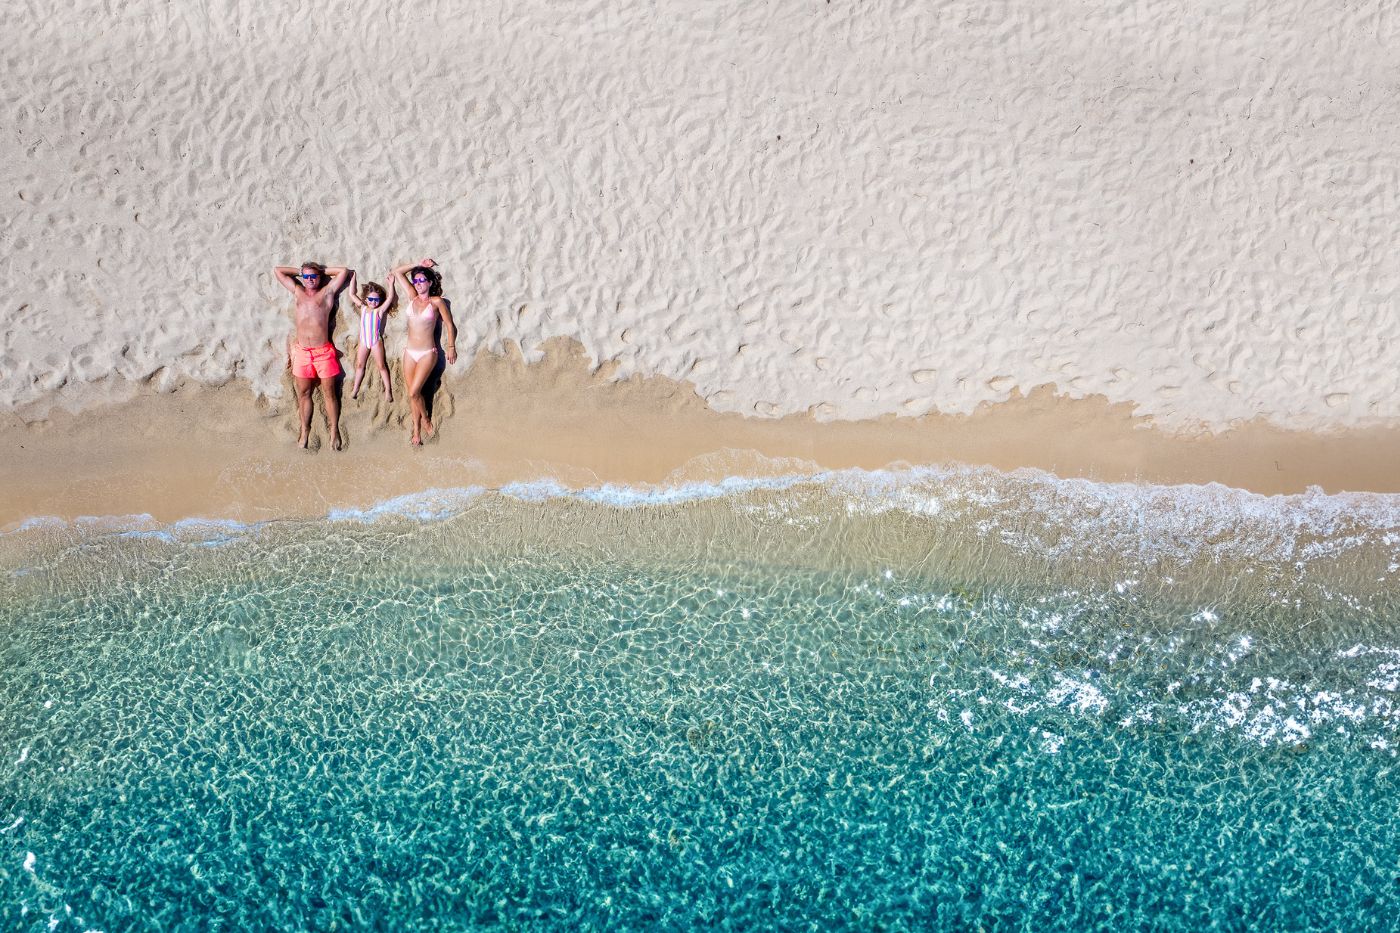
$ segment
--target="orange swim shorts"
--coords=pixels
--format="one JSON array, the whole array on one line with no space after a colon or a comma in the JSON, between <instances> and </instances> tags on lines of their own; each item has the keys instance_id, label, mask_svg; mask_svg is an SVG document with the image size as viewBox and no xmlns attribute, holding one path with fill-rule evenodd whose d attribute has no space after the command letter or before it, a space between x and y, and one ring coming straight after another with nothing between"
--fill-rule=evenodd
<instances>
[{"instance_id":1,"label":"orange swim shorts","mask_svg":"<svg viewBox=\"0 0 1400 933\"><path fill-rule=\"evenodd\" d=\"M291 346L293 375L299 378L328 378L342 375L342 370L338 361L338 352L332 343L327 343L317 347L305 348L293 343Z\"/></svg>"}]
</instances>

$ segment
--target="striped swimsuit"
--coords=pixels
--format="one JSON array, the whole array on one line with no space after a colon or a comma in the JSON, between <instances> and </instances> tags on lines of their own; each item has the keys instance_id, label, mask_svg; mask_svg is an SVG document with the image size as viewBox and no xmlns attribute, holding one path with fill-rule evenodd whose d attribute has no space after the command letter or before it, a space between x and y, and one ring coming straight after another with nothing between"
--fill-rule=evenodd
<instances>
[{"instance_id":1,"label":"striped swimsuit","mask_svg":"<svg viewBox=\"0 0 1400 933\"><path fill-rule=\"evenodd\" d=\"M362 310L360 324L360 345L372 350L379 342L382 322L382 317L379 311L367 307Z\"/></svg>"}]
</instances>

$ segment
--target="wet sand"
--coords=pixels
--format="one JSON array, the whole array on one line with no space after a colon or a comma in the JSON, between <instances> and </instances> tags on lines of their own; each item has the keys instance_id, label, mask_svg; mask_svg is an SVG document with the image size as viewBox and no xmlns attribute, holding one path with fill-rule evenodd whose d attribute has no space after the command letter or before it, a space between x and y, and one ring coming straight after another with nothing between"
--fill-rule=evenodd
<instances>
[{"instance_id":1,"label":"wet sand","mask_svg":"<svg viewBox=\"0 0 1400 933\"><path fill-rule=\"evenodd\" d=\"M1216 482L1265 494L1297 493L1306 490L1400 492L1400 426L1321 433L1283 431L1258 422L1220 433L1190 436L1162 431L1130 408L1098 398L1067 400L1047 386L962 416L893 417L855 421L819 421L811 414L768 419L716 412L686 383L655 376L614 380L607 367L595 368L577 344L555 339L540 362L529 366L512 346L505 355L480 354L464 374L461 361L435 397L439 434L422 449L409 448L401 386L394 404L384 404L376 382L369 382L359 401L343 397L345 450L331 451L320 406L313 421L313 451L297 450L291 392L282 400L257 399L246 383L213 388L192 383L161 393L151 386L106 388L122 401L103 406L88 398L78 412L51 410L38 420L21 410L0 417L7 476L0 502L0 528L37 516L149 514L160 521L193 516L246 520L323 515L333 507L360 507L410 491L550 478L574 487L606 483L650 484L843 468L958 462L1009 470L1028 466L1066 477L1168 484Z\"/></svg>"}]
</instances>

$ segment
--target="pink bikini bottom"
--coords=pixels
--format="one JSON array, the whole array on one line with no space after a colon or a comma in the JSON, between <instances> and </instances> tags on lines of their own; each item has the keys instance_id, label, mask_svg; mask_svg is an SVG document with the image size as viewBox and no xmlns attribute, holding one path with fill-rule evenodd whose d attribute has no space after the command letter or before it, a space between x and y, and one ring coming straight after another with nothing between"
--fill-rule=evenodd
<instances>
[{"instance_id":1,"label":"pink bikini bottom","mask_svg":"<svg viewBox=\"0 0 1400 933\"><path fill-rule=\"evenodd\" d=\"M436 348L421 349L405 348L404 351L405 355L416 362L421 360L429 354L433 354L437 352Z\"/></svg>"}]
</instances>

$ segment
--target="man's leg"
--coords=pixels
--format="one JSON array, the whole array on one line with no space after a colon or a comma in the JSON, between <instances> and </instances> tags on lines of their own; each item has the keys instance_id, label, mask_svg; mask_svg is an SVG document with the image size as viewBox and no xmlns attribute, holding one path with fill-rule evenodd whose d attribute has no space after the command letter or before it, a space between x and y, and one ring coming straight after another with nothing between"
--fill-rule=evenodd
<instances>
[{"instance_id":1,"label":"man's leg","mask_svg":"<svg viewBox=\"0 0 1400 933\"><path fill-rule=\"evenodd\" d=\"M336 389L337 376L321 377L320 384L326 409L332 448L337 451L341 450L342 442L339 427L340 401Z\"/></svg>"},{"instance_id":2,"label":"man's leg","mask_svg":"<svg viewBox=\"0 0 1400 933\"><path fill-rule=\"evenodd\" d=\"M300 423L300 432L298 442L298 446L304 449L308 447L310 426L313 410L312 391L317 381L313 378L305 378L299 376L295 378L298 411Z\"/></svg>"}]
</instances>

